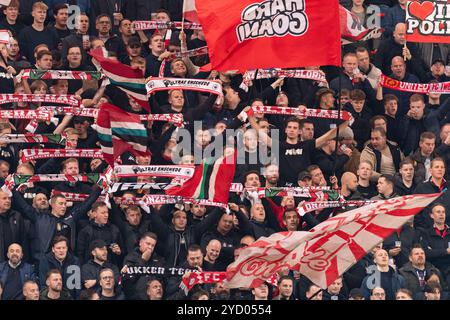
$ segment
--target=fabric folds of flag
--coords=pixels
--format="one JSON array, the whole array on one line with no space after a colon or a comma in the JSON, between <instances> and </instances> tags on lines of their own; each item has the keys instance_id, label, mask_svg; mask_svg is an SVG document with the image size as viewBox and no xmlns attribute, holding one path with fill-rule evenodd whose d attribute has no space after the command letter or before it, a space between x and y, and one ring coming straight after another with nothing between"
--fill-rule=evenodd
<instances>
[{"instance_id":1,"label":"fabric folds of flag","mask_svg":"<svg viewBox=\"0 0 450 320\"><path fill-rule=\"evenodd\" d=\"M94 127L98 135L105 160L113 167L114 161L122 154L127 151L135 155L148 155L147 144L147 132L145 126L141 123L139 115L126 112L118 107L105 103L101 105L96 123Z\"/></svg>"},{"instance_id":2,"label":"fabric folds of flag","mask_svg":"<svg viewBox=\"0 0 450 320\"><path fill-rule=\"evenodd\" d=\"M235 173L236 151L232 154L225 157L223 156L214 161L214 159L212 158L205 159L202 164L196 167L193 177L188 180L181 186L173 187L165 191L167 195L173 195L199 199L207 199L211 201L223 203L227 204L231 185Z\"/></svg>"},{"instance_id":3,"label":"fabric folds of flag","mask_svg":"<svg viewBox=\"0 0 450 320\"><path fill-rule=\"evenodd\" d=\"M147 111L150 111L145 83L145 79L143 73L140 69L135 69L127 65L125 65L117 61L107 58L102 48L98 48L91 51L90 54L93 58L93 62L99 71L102 71L109 80L111 85L117 86L117 87L130 96Z\"/></svg>"},{"instance_id":4,"label":"fabric folds of flag","mask_svg":"<svg viewBox=\"0 0 450 320\"><path fill-rule=\"evenodd\" d=\"M200 23L199 19L198 18L197 12L195 4L195 0L184 0L183 3L183 14L186 20L196 23Z\"/></svg>"}]
</instances>

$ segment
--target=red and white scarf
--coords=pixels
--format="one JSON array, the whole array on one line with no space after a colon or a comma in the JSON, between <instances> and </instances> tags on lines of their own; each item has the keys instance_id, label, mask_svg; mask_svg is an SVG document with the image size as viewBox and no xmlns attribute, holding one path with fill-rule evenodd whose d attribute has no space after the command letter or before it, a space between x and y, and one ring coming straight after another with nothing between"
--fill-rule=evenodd
<instances>
[{"instance_id":1,"label":"red and white scarf","mask_svg":"<svg viewBox=\"0 0 450 320\"><path fill-rule=\"evenodd\" d=\"M0 118L3 119L28 119L37 120L50 121L52 117L52 113L48 110L40 109L35 110L27 109L17 109L15 110L0 110Z\"/></svg>"},{"instance_id":2,"label":"red and white scarf","mask_svg":"<svg viewBox=\"0 0 450 320\"><path fill-rule=\"evenodd\" d=\"M222 87L220 83L216 81L212 80L197 79L175 78L151 78L146 82L147 93L149 96L155 92L173 90L189 90L196 91L205 92L218 95L222 95Z\"/></svg>"},{"instance_id":3,"label":"red and white scarf","mask_svg":"<svg viewBox=\"0 0 450 320\"><path fill-rule=\"evenodd\" d=\"M394 90L406 92L409 92L423 94L433 93L450 94L450 82L430 83L409 83L390 78L382 74L380 81L381 86Z\"/></svg>"},{"instance_id":4,"label":"red and white scarf","mask_svg":"<svg viewBox=\"0 0 450 320\"><path fill-rule=\"evenodd\" d=\"M187 30L201 30L202 26L199 24L185 21L184 24L181 22L167 22L147 21L137 20L132 23L132 28L136 31L152 30L161 29L181 29L182 27Z\"/></svg>"},{"instance_id":5,"label":"red and white scarf","mask_svg":"<svg viewBox=\"0 0 450 320\"><path fill-rule=\"evenodd\" d=\"M190 273L189 277L183 277L179 287L184 291L186 295L195 285L200 284L210 284L223 282L226 284L227 272L200 272L196 271ZM267 281L270 285L277 286L278 284L276 274L273 274Z\"/></svg>"},{"instance_id":6,"label":"red and white scarf","mask_svg":"<svg viewBox=\"0 0 450 320\"><path fill-rule=\"evenodd\" d=\"M197 48L183 52L177 52L172 54L168 59L169 61L178 58L189 58L204 55L208 54L208 47L206 46L198 48Z\"/></svg>"},{"instance_id":7,"label":"red and white scarf","mask_svg":"<svg viewBox=\"0 0 450 320\"><path fill-rule=\"evenodd\" d=\"M361 206L373 203L375 203L378 201L355 200L350 200L348 201L323 201L305 202L303 205L296 208L297 213L301 216L305 215L306 213L329 208L334 208L346 206Z\"/></svg>"},{"instance_id":8,"label":"red and white scarf","mask_svg":"<svg viewBox=\"0 0 450 320\"><path fill-rule=\"evenodd\" d=\"M195 167L188 165L143 165L120 165L114 167L114 172L117 177L130 177L145 176L168 177L178 177L187 179L193 177Z\"/></svg>"},{"instance_id":9,"label":"red and white scarf","mask_svg":"<svg viewBox=\"0 0 450 320\"><path fill-rule=\"evenodd\" d=\"M6 134L1 136L0 137L0 142L3 143L55 143L63 145L67 144L66 143L66 134Z\"/></svg>"},{"instance_id":10,"label":"red and white scarf","mask_svg":"<svg viewBox=\"0 0 450 320\"><path fill-rule=\"evenodd\" d=\"M103 159L103 152L99 149L24 149L21 159L22 162L27 162L32 160L52 158L94 158Z\"/></svg>"},{"instance_id":11,"label":"red and white scarf","mask_svg":"<svg viewBox=\"0 0 450 320\"><path fill-rule=\"evenodd\" d=\"M337 110L310 109L308 109L304 112L297 108L286 107L272 106L253 106L250 110L245 113L241 113L240 116L242 119L242 121L246 121L248 116L251 116L255 113L286 115L298 116L319 118L338 119L339 111ZM352 117L350 113L346 111L341 111L339 120L351 121Z\"/></svg>"},{"instance_id":12,"label":"red and white scarf","mask_svg":"<svg viewBox=\"0 0 450 320\"><path fill-rule=\"evenodd\" d=\"M56 103L69 105L74 106L80 106L81 102L77 99L76 99L74 95L67 95L45 94L0 94L0 104L12 103L19 102L31 102Z\"/></svg>"},{"instance_id":13,"label":"red and white scarf","mask_svg":"<svg viewBox=\"0 0 450 320\"><path fill-rule=\"evenodd\" d=\"M142 199L134 198L114 198L117 204L129 204L144 205L151 206L149 205L172 204L183 204L187 203L192 204L198 204L208 206L220 207L224 209L228 208L227 204L215 202L203 199L196 199L178 196L164 195L145 195Z\"/></svg>"},{"instance_id":14,"label":"red and white scarf","mask_svg":"<svg viewBox=\"0 0 450 320\"><path fill-rule=\"evenodd\" d=\"M71 115L87 117L92 118L97 118L98 116L99 109L92 108L76 107L49 106L45 106L38 109L39 110L47 110L47 112L53 112L57 115ZM172 113L170 114L151 114L139 115L141 121L160 121L169 122L179 127L183 127L184 118L182 114L178 113Z\"/></svg>"},{"instance_id":15,"label":"red and white scarf","mask_svg":"<svg viewBox=\"0 0 450 320\"><path fill-rule=\"evenodd\" d=\"M327 81L324 73L320 70L305 70L301 69L287 70L275 68L276 69L258 69L258 72L256 76L257 80L261 79L276 78L284 77L289 78L293 78L304 79L322 82L326 83ZM243 78L243 83L248 86L249 83L255 79L255 74L256 70L251 70L244 73Z\"/></svg>"},{"instance_id":16,"label":"red and white scarf","mask_svg":"<svg viewBox=\"0 0 450 320\"><path fill-rule=\"evenodd\" d=\"M36 80L40 79L43 80L52 79L75 80L100 80L103 76L102 72L94 71L82 71L60 70L40 70L24 69L17 77L21 79L29 79Z\"/></svg>"}]
</instances>

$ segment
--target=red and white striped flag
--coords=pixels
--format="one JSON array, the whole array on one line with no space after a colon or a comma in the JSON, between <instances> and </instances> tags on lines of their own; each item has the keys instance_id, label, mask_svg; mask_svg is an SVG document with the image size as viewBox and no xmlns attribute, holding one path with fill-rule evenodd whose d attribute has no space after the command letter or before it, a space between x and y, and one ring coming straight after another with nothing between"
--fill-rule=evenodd
<instances>
[{"instance_id":1,"label":"red and white striped flag","mask_svg":"<svg viewBox=\"0 0 450 320\"><path fill-rule=\"evenodd\" d=\"M245 287L252 288L257 287L279 270L286 267L301 273L314 283L324 289L353 265L375 246L386 238L424 208L437 198L441 194L429 194L425 195L412 195L395 198L358 208L328 219L309 231L283 232L274 234L269 237L263 237L242 251L237 260L227 268L228 287L233 288Z\"/></svg>"},{"instance_id":2,"label":"red and white striped flag","mask_svg":"<svg viewBox=\"0 0 450 320\"><path fill-rule=\"evenodd\" d=\"M196 23L200 23L199 19L198 19L196 7L195 2L195 0L184 0L183 5L183 15L186 20Z\"/></svg>"},{"instance_id":3,"label":"red and white striped flag","mask_svg":"<svg viewBox=\"0 0 450 320\"><path fill-rule=\"evenodd\" d=\"M10 35L8 31L3 29L4 30L0 30L0 43L9 44L10 39Z\"/></svg>"}]
</instances>

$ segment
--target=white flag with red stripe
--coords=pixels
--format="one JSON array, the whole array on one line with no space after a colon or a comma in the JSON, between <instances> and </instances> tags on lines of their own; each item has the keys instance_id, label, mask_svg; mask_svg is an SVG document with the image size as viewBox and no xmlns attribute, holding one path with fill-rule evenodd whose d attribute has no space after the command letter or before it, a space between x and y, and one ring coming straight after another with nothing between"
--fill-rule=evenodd
<instances>
[{"instance_id":1,"label":"white flag with red stripe","mask_svg":"<svg viewBox=\"0 0 450 320\"><path fill-rule=\"evenodd\" d=\"M358 16L344 8L341 4L339 7L340 24L341 28L341 39L348 40L354 42L362 40L365 35L371 31L364 27Z\"/></svg>"},{"instance_id":2,"label":"white flag with red stripe","mask_svg":"<svg viewBox=\"0 0 450 320\"><path fill-rule=\"evenodd\" d=\"M196 7L195 2L195 0L184 0L183 5L183 15L186 20L196 23L200 23L199 19L198 19Z\"/></svg>"},{"instance_id":3,"label":"white flag with red stripe","mask_svg":"<svg viewBox=\"0 0 450 320\"><path fill-rule=\"evenodd\" d=\"M263 237L242 251L237 260L227 268L228 287L233 288L246 287L253 288L258 286L279 270L286 267L300 272L317 285L325 289L334 281L374 247L403 225L412 217L437 198L441 194L432 194L428 195L412 195L395 198L358 208L328 219L309 231L286 232L276 233L269 237Z\"/></svg>"},{"instance_id":4,"label":"white flag with red stripe","mask_svg":"<svg viewBox=\"0 0 450 320\"><path fill-rule=\"evenodd\" d=\"M0 43L9 44L10 40L10 35L8 31L9 30L0 30Z\"/></svg>"}]
</instances>

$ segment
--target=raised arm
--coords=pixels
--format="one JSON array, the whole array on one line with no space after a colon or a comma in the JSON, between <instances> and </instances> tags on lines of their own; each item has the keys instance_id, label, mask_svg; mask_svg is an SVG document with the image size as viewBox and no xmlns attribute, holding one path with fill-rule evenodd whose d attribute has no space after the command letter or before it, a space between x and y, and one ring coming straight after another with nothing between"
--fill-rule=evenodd
<instances>
[{"instance_id":1,"label":"raised arm","mask_svg":"<svg viewBox=\"0 0 450 320\"><path fill-rule=\"evenodd\" d=\"M321 147L328 141L336 137L337 132L337 128L333 128L323 135L316 139L316 148L320 148ZM345 129L349 125L349 121L346 121L339 125L339 129L340 131Z\"/></svg>"}]
</instances>

